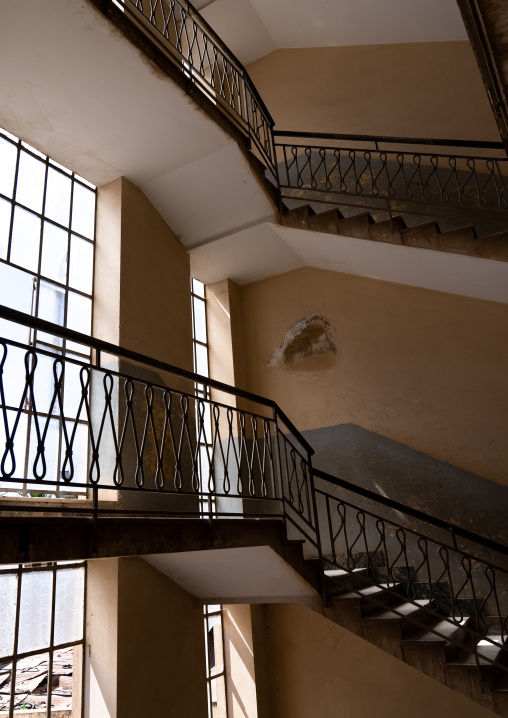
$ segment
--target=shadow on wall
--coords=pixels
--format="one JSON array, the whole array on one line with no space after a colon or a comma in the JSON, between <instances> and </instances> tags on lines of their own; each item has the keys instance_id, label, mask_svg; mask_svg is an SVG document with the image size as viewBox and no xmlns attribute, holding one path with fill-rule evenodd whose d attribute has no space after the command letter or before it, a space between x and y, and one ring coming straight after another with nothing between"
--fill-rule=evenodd
<instances>
[{"instance_id":1,"label":"shadow on wall","mask_svg":"<svg viewBox=\"0 0 508 718\"><path fill-rule=\"evenodd\" d=\"M304 431L303 435L316 451L313 461L315 467L350 482L474 532L501 542L508 542L508 529L506 521L506 507L508 503L508 489L494 482L351 423Z\"/></svg>"}]
</instances>

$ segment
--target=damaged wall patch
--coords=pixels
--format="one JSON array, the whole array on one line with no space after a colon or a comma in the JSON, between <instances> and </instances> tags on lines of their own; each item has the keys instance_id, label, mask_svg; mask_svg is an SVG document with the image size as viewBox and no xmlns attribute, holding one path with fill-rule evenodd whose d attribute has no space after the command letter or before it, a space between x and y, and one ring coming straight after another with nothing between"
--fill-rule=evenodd
<instances>
[{"instance_id":1,"label":"damaged wall patch","mask_svg":"<svg viewBox=\"0 0 508 718\"><path fill-rule=\"evenodd\" d=\"M313 315L296 323L285 333L282 344L275 349L269 365L280 368L287 368L296 367L304 369L306 361L316 357L331 357L336 358L337 348L333 340L334 330L331 324L324 316Z\"/></svg>"}]
</instances>

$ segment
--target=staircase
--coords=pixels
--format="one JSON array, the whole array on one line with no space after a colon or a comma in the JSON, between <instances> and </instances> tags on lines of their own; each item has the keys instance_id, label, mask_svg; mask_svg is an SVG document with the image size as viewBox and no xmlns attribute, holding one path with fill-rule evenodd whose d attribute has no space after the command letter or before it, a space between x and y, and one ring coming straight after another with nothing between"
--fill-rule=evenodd
<instances>
[{"instance_id":1,"label":"staircase","mask_svg":"<svg viewBox=\"0 0 508 718\"><path fill-rule=\"evenodd\" d=\"M324 613L328 618L399 659L502 716L508 715L508 657L503 649L493 644L503 640L492 626L484 636L471 639L470 630L475 624L475 615L466 615L466 606L460 616L450 616L450 591L445 581L440 586L441 599L437 605L429 598L428 584L420 583L415 594L421 597L405 601L401 596L408 590L402 577L399 583L388 582L371 584L368 568L364 566L351 570L325 569L325 583L328 600ZM379 565L375 572L379 581L386 580L386 568ZM404 567L400 567L402 575Z\"/></svg>"},{"instance_id":2,"label":"staircase","mask_svg":"<svg viewBox=\"0 0 508 718\"><path fill-rule=\"evenodd\" d=\"M508 716L508 613L506 599L508 595L508 548L385 497L314 469L317 514L319 523L323 565L324 614L331 620L431 677L501 716Z\"/></svg>"},{"instance_id":3,"label":"staircase","mask_svg":"<svg viewBox=\"0 0 508 718\"><path fill-rule=\"evenodd\" d=\"M508 261L508 231L499 232L478 238L474 225L461 227L447 231L441 231L438 221L427 221L408 227L403 216L396 216L376 222L370 212L363 212L347 217L337 208L318 213L308 204L296 208L286 210L282 217L282 225L289 227L402 245L504 261Z\"/></svg>"}]
</instances>

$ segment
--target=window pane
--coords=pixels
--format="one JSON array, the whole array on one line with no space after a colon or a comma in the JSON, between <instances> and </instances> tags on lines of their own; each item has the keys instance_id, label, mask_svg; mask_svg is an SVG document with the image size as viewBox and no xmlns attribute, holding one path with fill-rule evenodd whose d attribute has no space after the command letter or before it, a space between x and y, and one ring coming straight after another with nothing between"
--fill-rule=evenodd
<instances>
[{"instance_id":1,"label":"window pane","mask_svg":"<svg viewBox=\"0 0 508 718\"><path fill-rule=\"evenodd\" d=\"M57 371L57 377L59 377L61 372L61 365L55 365L55 360L52 358L43 354L37 354L37 363L34 375L34 387L35 407L38 413L49 413L55 390L55 382L54 371ZM58 399L56 397L52 410L52 414L59 414Z\"/></svg>"},{"instance_id":2,"label":"window pane","mask_svg":"<svg viewBox=\"0 0 508 718\"><path fill-rule=\"evenodd\" d=\"M14 209L14 217L12 241L10 261L13 263L35 272L38 270L39 251L41 222L39 218L32 213L18 207Z\"/></svg>"},{"instance_id":3,"label":"window pane","mask_svg":"<svg viewBox=\"0 0 508 718\"><path fill-rule=\"evenodd\" d=\"M45 207L45 216L65 226L69 226L70 214L71 180L60 172L50 167L48 171Z\"/></svg>"},{"instance_id":4,"label":"window pane","mask_svg":"<svg viewBox=\"0 0 508 718\"><path fill-rule=\"evenodd\" d=\"M73 292L69 292L68 297L67 327L76 331L86 334L90 334L91 330L91 306L92 308L91 299L84 297Z\"/></svg>"},{"instance_id":5,"label":"window pane","mask_svg":"<svg viewBox=\"0 0 508 718\"><path fill-rule=\"evenodd\" d=\"M0 199L0 258L5 260L7 257L8 241L9 237L11 214L11 204L6 200Z\"/></svg>"},{"instance_id":6,"label":"window pane","mask_svg":"<svg viewBox=\"0 0 508 718\"><path fill-rule=\"evenodd\" d=\"M86 488L75 486L78 483L87 483L89 434L87 425L83 424L78 424L75 432L73 444L72 467L74 471L71 482L61 482L59 487L61 491L69 491L77 494L82 493L86 493ZM70 473L71 467L68 462L64 468L65 456L65 445L62 443L61 474L61 478L70 478ZM66 424L68 439L70 442L72 433L74 430L74 422L67 421ZM63 477L63 471L65 471L65 477Z\"/></svg>"},{"instance_id":7,"label":"window pane","mask_svg":"<svg viewBox=\"0 0 508 718\"><path fill-rule=\"evenodd\" d=\"M72 216L72 230L76 232L92 239L94 234L95 206L95 193L79 184L75 182L74 186Z\"/></svg>"},{"instance_id":8,"label":"window pane","mask_svg":"<svg viewBox=\"0 0 508 718\"><path fill-rule=\"evenodd\" d=\"M196 368L196 373L204 376L208 376L208 366L207 349L205 345L195 344Z\"/></svg>"},{"instance_id":9,"label":"window pane","mask_svg":"<svg viewBox=\"0 0 508 718\"><path fill-rule=\"evenodd\" d=\"M193 303L194 307L194 338L198 341L206 343L207 340L205 302L195 298Z\"/></svg>"},{"instance_id":10,"label":"window pane","mask_svg":"<svg viewBox=\"0 0 508 718\"><path fill-rule=\"evenodd\" d=\"M197 280L193 278L192 281L192 289L193 293L200 297L204 298L205 296L205 285Z\"/></svg>"},{"instance_id":11,"label":"window pane","mask_svg":"<svg viewBox=\"0 0 508 718\"><path fill-rule=\"evenodd\" d=\"M70 362L65 362L65 369L64 404L64 413L66 417L74 419L77 418L77 414L81 398L81 394L82 390L80 376L81 366ZM81 414L85 419L85 407L82 407ZM81 357L73 357L81 360Z\"/></svg>"},{"instance_id":12,"label":"window pane","mask_svg":"<svg viewBox=\"0 0 508 718\"><path fill-rule=\"evenodd\" d=\"M5 657L13 654L14 628L16 611L17 589L17 578L16 574L5 574L0 576L0 605L2 609L0 613L0 657Z\"/></svg>"},{"instance_id":13,"label":"window pane","mask_svg":"<svg viewBox=\"0 0 508 718\"><path fill-rule=\"evenodd\" d=\"M6 405L13 407L19 408L25 387L25 378L26 374L25 363L26 350L16 347L7 345L7 356L4 364L3 373L3 386ZM5 443L0 443L0 464L1 462L1 455L5 446ZM0 349L0 358L3 354L2 348Z\"/></svg>"},{"instance_id":14,"label":"window pane","mask_svg":"<svg viewBox=\"0 0 508 718\"><path fill-rule=\"evenodd\" d=\"M20 156L16 194L16 201L37 212L41 213L42 209L45 175L45 163L35 158L21 150Z\"/></svg>"},{"instance_id":15,"label":"window pane","mask_svg":"<svg viewBox=\"0 0 508 718\"><path fill-rule=\"evenodd\" d=\"M57 571L56 588L55 621L54 644L68 643L82 639L83 635L83 607L84 585L84 568L77 568Z\"/></svg>"},{"instance_id":16,"label":"window pane","mask_svg":"<svg viewBox=\"0 0 508 718\"><path fill-rule=\"evenodd\" d=\"M30 314L31 312L33 291L33 275L6 264L0 263L0 304L4 305L25 313ZM22 342L28 342L29 331L27 327L4 320L0 318L0 336Z\"/></svg>"},{"instance_id":17,"label":"window pane","mask_svg":"<svg viewBox=\"0 0 508 718\"><path fill-rule=\"evenodd\" d=\"M56 488L55 482L58 478L58 457L60 433L59 428L59 420L50 418L44 444L44 454L38 454L38 442L34 416L32 417L30 428L30 440L27 470L27 479L34 480L40 483L30 483L27 487L30 496L42 498L55 492ZM43 417L38 417L40 433L44 431L47 419Z\"/></svg>"},{"instance_id":18,"label":"window pane","mask_svg":"<svg viewBox=\"0 0 508 718\"><path fill-rule=\"evenodd\" d=\"M23 479L25 475L25 460L27 440L27 414L22 413L19 418L19 421L13 438L14 427L16 423L18 412L12 411L7 411L7 418L9 435L14 441L13 457L11 453L5 448L6 436L4 422L0 422L0 440L1 444L0 455L2 462L5 456L5 473L11 475L11 478L18 479ZM5 482L2 485L2 489L9 488L22 489L22 481L18 484Z\"/></svg>"},{"instance_id":19,"label":"window pane","mask_svg":"<svg viewBox=\"0 0 508 718\"><path fill-rule=\"evenodd\" d=\"M43 233L43 242L41 264L41 274L64 284L66 283L67 263L68 233L49 222L44 222Z\"/></svg>"},{"instance_id":20,"label":"window pane","mask_svg":"<svg viewBox=\"0 0 508 718\"><path fill-rule=\"evenodd\" d=\"M52 591L52 571L25 573L22 579L18 649L18 653L48 648L50 637L51 603Z\"/></svg>"},{"instance_id":21,"label":"window pane","mask_svg":"<svg viewBox=\"0 0 508 718\"><path fill-rule=\"evenodd\" d=\"M41 280L39 291L38 317L59 325L64 327L65 294L65 290L49 282ZM38 341L42 341L58 346L62 346L62 340L61 338L38 331L37 336Z\"/></svg>"},{"instance_id":22,"label":"window pane","mask_svg":"<svg viewBox=\"0 0 508 718\"><path fill-rule=\"evenodd\" d=\"M17 153L17 147L6 139L0 137L0 193L8 197L12 197L13 191L15 172Z\"/></svg>"},{"instance_id":23,"label":"window pane","mask_svg":"<svg viewBox=\"0 0 508 718\"><path fill-rule=\"evenodd\" d=\"M92 294L93 262L93 244L73 235L71 239L70 265L69 272L69 285L72 287L88 294Z\"/></svg>"}]
</instances>

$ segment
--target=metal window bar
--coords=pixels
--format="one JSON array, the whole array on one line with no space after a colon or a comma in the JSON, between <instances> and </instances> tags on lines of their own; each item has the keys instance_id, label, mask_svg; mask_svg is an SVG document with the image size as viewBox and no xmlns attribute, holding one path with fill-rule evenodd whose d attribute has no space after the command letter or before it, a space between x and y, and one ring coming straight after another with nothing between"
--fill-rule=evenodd
<instances>
[{"instance_id":1,"label":"metal window bar","mask_svg":"<svg viewBox=\"0 0 508 718\"><path fill-rule=\"evenodd\" d=\"M223 605L203 605L204 621L205 646L208 713L208 718L227 718L228 714L227 695L227 675L225 661L225 652L223 616Z\"/></svg>"},{"instance_id":2,"label":"metal window bar","mask_svg":"<svg viewBox=\"0 0 508 718\"><path fill-rule=\"evenodd\" d=\"M12 267L20 278L24 276L33 278L31 312L35 316L40 316L45 311L41 304L41 293L48 290L59 292L61 297L60 318L64 326L72 325L74 318L69 311L69 300L81 297L89 303L90 319L93 319L92 305L94 273L94 255L96 212L96 188L74 172L70 171L9 133L0 130L0 163L3 159L3 182L0 188L0 204L10 206L9 224L6 245L2 254L2 239L0 235L0 273L3 267ZM19 248L20 238L16 230L16 220L21 217L29 217L31 222L39 222L36 258L31 267L22 265ZM79 244L83 247L89 247L91 272L89 291L84 290L74 268ZM51 253L52 232L61 237L66 236L63 254L64 277L56 276L47 260ZM93 207L87 223L92 228L86 235L79 224L79 213L82 205L75 201L76 187L81 192L91 193ZM28 479L29 456L33 448L35 438L33 434L33 408L28 397L23 410L26 419L26 459L25 475ZM69 342L65 339L56 341L61 356L73 356L85 361L90 361L89 349ZM26 158L35 163L38 172L44 174L42 185L39 180L39 202L34 202L34 178L24 172L21 179L20 165L26 162ZM28 344L55 352L55 337L30 329ZM76 491L69 493L62 481L62 476L57 474L51 491L46 497L63 498L76 497ZM17 493L25 497L42 493L26 483L16 488L0 487L1 494ZM67 187L68 196L65 202L58 197L59 206L55 207L55 183L63 181ZM53 419L59 421L56 462L59 466L63 447L62 420ZM15 152L14 171L11 175L11 184L9 192L8 162ZM65 393L68 382L63 381L61 400L65 401ZM52 182L53 190L50 194L48 207L48 182Z\"/></svg>"},{"instance_id":3,"label":"metal window bar","mask_svg":"<svg viewBox=\"0 0 508 718\"><path fill-rule=\"evenodd\" d=\"M207 385L195 384L196 396L206 401L199 405L196 414L196 423L200 476L201 500L201 513L210 518L217 512L217 501L216 497L209 487L210 478L209 474L213 469L208 459L213 451L213 445L211 433L211 422L210 390ZM205 289L205 285L192 277L191 279L192 328L193 332L193 353L194 371L209 377L209 359ZM198 306L202 309L198 330ZM201 359L198 361L198 353L201 348ZM202 339L198 339L198 332ZM198 367L198 363L205 366Z\"/></svg>"},{"instance_id":4,"label":"metal window bar","mask_svg":"<svg viewBox=\"0 0 508 718\"><path fill-rule=\"evenodd\" d=\"M9 718L13 718L14 710L27 708L26 698L33 694L43 684L44 679L32 690L25 685L25 698L17 700L18 667L21 662L30 663L28 659L40 657L43 665L47 654L47 669L42 669L46 676L46 718L50 718L54 708L57 713L62 709L52 705L52 697L58 694L53 685L54 652L81 646L80 664L75 663L75 653L73 658L72 669L73 674L78 673L82 685L84 676L84 655L86 616L86 562L67 562L63 564L54 563L42 564L19 564L15 567L5 567L0 570L0 586L3 581L5 591L7 587L2 577L16 576L16 583L14 604L15 610L13 617L5 604L2 614L2 635L4 639L12 631L12 652L0 657L0 666L4 673L4 679L0 687L0 710L8 713ZM83 570L83 592L80 596L83 614L78 638L68 641L55 642L55 628L57 621L62 622L63 603L57 580L62 574L77 569ZM44 622L43 612L49 613L49 622L46 641L42 640L40 635L34 638L26 632L35 628L31 623L27 625L27 605L23 606L24 582L28 581L27 577L34 574L50 574L50 598L49 605L44 599L48 597L37 593L37 607L33 607L36 616L29 616L32 620ZM36 641L38 637L40 642L34 650L19 650L21 642ZM84 693L81 684L79 709L73 704L73 715L82 715ZM57 596L60 596L59 611L57 611ZM21 670L30 671L29 665ZM71 700L75 701L77 697L73 695ZM6 625L12 620L13 626ZM37 695L45 695L39 690ZM78 682L73 680L73 687Z\"/></svg>"}]
</instances>

